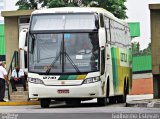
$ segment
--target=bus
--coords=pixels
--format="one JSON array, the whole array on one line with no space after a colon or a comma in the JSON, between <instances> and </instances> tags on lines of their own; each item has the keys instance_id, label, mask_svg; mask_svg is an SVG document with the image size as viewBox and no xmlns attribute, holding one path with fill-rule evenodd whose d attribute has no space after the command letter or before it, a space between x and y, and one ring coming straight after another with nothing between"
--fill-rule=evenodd
<instances>
[{"instance_id":1,"label":"bus","mask_svg":"<svg viewBox=\"0 0 160 119\"><path fill-rule=\"evenodd\" d=\"M84 7L66 7L62 8L56 8L37 10L34 11L31 16L30 25L28 32L28 46L27 50L28 54L28 79L29 99L39 98L42 109L50 106L52 100L63 101L69 105L76 105L81 103L81 101L90 100L96 98L98 105L103 106L107 105L109 103L126 102L126 96L131 91L132 81L132 68L131 41L129 29L127 23L117 18L112 14L104 9L100 8Z\"/></svg>"}]
</instances>

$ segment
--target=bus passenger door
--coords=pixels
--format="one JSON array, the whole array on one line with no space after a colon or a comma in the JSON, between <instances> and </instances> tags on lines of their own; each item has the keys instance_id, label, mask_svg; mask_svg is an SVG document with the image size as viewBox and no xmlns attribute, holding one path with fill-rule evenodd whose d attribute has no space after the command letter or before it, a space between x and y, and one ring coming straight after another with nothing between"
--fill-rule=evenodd
<instances>
[{"instance_id":1,"label":"bus passenger door","mask_svg":"<svg viewBox=\"0 0 160 119\"><path fill-rule=\"evenodd\" d=\"M111 52L111 48L110 44L106 44L106 60L105 58L106 62L106 72L105 70L106 76L106 81L109 76L110 88L109 86L110 92L110 96L113 96L114 94L113 81L113 77L112 79L113 75L112 71L113 73L112 68L112 59Z\"/></svg>"},{"instance_id":2,"label":"bus passenger door","mask_svg":"<svg viewBox=\"0 0 160 119\"><path fill-rule=\"evenodd\" d=\"M22 29L19 35L19 62L20 68L24 70L26 73L27 71L27 35L28 29L24 29L26 28Z\"/></svg>"}]
</instances>

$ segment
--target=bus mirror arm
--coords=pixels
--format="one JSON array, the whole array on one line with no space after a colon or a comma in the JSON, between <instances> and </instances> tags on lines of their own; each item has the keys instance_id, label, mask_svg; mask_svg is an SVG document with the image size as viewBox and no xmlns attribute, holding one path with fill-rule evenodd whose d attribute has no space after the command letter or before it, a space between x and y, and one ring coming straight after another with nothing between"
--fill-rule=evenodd
<instances>
[{"instance_id":1,"label":"bus mirror arm","mask_svg":"<svg viewBox=\"0 0 160 119\"><path fill-rule=\"evenodd\" d=\"M102 49L101 47L101 51L100 58L101 56L100 60L101 58L101 62L100 65L101 63L100 69L101 75L103 75L105 71L105 48Z\"/></svg>"}]
</instances>

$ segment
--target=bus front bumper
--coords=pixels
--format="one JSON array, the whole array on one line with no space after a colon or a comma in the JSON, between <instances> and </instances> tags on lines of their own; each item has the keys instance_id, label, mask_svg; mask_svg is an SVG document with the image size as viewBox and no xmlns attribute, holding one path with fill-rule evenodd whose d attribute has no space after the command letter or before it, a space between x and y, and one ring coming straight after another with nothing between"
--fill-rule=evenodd
<instances>
[{"instance_id":1,"label":"bus front bumper","mask_svg":"<svg viewBox=\"0 0 160 119\"><path fill-rule=\"evenodd\" d=\"M28 83L29 89L29 98L92 98L103 97L105 96L104 89L103 89L100 81L98 82L87 84L85 84L73 86L48 86L41 84Z\"/></svg>"}]
</instances>

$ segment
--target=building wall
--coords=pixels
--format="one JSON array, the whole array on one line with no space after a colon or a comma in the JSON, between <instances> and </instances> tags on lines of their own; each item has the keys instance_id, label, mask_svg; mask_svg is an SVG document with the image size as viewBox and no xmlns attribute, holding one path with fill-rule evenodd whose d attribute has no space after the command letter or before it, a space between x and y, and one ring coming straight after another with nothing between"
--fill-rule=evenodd
<instances>
[{"instance_id":1,"label":"building wall","mask_svg":"<svg viewBox=\"0 0 160 119\"><path fill-rule=\"evenodd\" d=\"M146 55L144 56L133 56L132 71L133 71L132 80L133 78L132 85L132 90L131 94L133 95L148 94L153 94L153 77L151 71L152 73L151 56L152 55Z\"/></svg>"},{"instance_id":2,"label":"building wall","mask_svg":"<svg viewBox=\"0 0 160 119\"><path fill-rule=\"evenodd\" d=\"M151 38L152 54L152 69L153 77L154 93L154 98L160 98L160 4L150 4L149 6L150 10L151 24Z\"/></svg>"},{"instance_id":3,"label":"building wall","mask_svg":"<svg viewBox=\"0 0 160 119\"><path fill-rule=\"evenodd\" d=\"M131 94L133 95L148 94L153 94L153 78L151 73L145 73L143 74L133 74L132 90Z\"/></svg>"},{"instance_id":4,"label":"building wall","mask_svg":"<svg viewBox=\"0 0 160 119\"><path fill-rule=\"evenodd\" d=\"M159 42L160 36L159 32L160 34L160 10L152 10L151 13L151 37L152 41L151 39L152 51L152 65L153 69L152 72L154 74L158 74L160 73L159 68L160 70L160 52L159 54L160 50L160 44Z\"/></svg>"},{"instance_id":5,"label":"building wall","mask_svg":"<svg viewBox=\"0 0 160 119\"><path fill-rule=\"evenodd\" d=\"M30 16L33 11L34 10L17 10L15 11L2 11L1 15L4 17L5 29L5 37L6 35L5 39L6 43L5 41L6 47L6 63L7 69L9 68L13 54L15 50L18 51L19 43L18 45L19 41L19 20L18 22L19 17L21 17Z\"/></svg>"},{"instance_id":6,"label":"building wall","mask_svg":"<svg viewBox=\"0 0 160 119\"><path fill-rule=\"evenodd\" d=\"M5 38L6 42L6 62L7 68L9 67L13 54L15 50L18 50L18 17L5 17L5 31L6 35L5 33L6 39Z\"/></svg>"}]
</instances>

